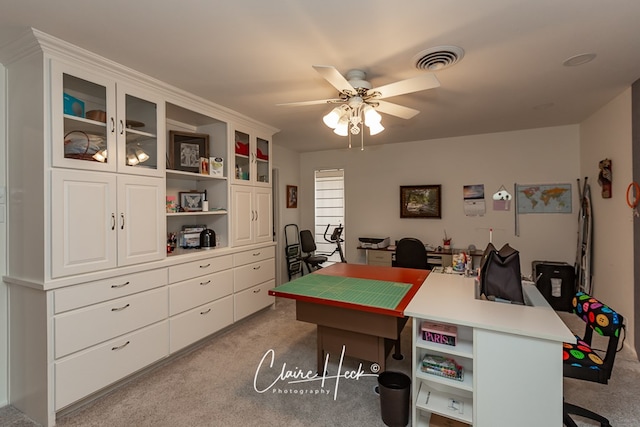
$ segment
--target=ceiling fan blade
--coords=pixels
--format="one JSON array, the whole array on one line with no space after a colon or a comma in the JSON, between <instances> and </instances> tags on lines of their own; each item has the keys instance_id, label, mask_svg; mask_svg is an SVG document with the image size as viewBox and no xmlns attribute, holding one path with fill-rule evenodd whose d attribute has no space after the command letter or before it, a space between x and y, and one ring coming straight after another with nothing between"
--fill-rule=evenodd
<instances>
[{"instance_id":1,"label":"ceiling fan blade","mask_svg":"<svg viewBox=\"0 0 640 427\"><path fill-rule=\"evenodd\" d=\"M439 87L440 83L435 74L431 73L423 74L416 77L389 84L369 90L368 93L379 92L381 95L377 97L379 99L391 97L405 94Z\"/></svg>"},{"instance_id":2,"label":"ceiling fan blade","mask_svg":"<svg viewBox=\"0 0 640 427\"><path fill-rule=\"evenodd\" d=\"M355 95L356 91L350 83L346 79L336 68L332 66L314 65L313 68L324 78L341 93L348 92L354 93Z\"/></svg>"},{"instance_id":3,"label":"ceiling fan blade","mask_svg":"<svg viewBox=\"0 0 640 427\"><path fill-rule=\"evenodd\" d=\"M337 98L335 99L326 99L320 100L304 101L298 102L284 103L276 104L276 106L294 107L299 106L317 105L322 104L332 104L344 102L344 100Z\"/></svg>"},{"instance_id":4,"label":"ceiling fan blade","mask_svg":"<svg viewBox=\"0 0 640 427\"><path fill-rule=\"evenodd\" d=\"M379 104L375 109L380 112L388 114L399 117L405 119L410 119L416 115L420 113L420 111L407 107L385 101L375 101Z\"/></svg>"}]
</instances>

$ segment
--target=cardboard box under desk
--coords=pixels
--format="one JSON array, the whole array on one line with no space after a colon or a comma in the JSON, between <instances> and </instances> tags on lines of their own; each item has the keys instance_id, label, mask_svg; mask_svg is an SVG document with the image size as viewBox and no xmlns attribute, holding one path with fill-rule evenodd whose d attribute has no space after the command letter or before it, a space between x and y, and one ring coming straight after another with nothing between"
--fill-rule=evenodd
<instances>
[{"instance_id":1,"label":"cardboard box under desk","mask_svg":"<svg viewBox=\"0 0 640 427\"><path fill-rule=\"evenodd\" d=\"M433 414L432 412L429 423L429 427L470 427L471 425L463 422L442 416L438 414Z\"/></svg>"}]
</instances>

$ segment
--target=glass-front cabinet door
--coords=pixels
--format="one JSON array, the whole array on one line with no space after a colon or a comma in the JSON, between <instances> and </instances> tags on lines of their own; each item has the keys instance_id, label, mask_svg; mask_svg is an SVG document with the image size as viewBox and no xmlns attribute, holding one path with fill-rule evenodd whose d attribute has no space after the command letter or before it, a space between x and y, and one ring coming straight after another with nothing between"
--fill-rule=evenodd
<instances>
[{"instance_id":1,"label":"glass-front cabinet door","mask_svg":"<svg viewBox=\"0 0 640 427\"><path fill-rule=\"evenodd\" d=\"M105 75L54 61L51 67L52 134L51 138L52 166L158 176L163 176L166 162L164 128L164 103L154 95L116 81Z\"/></svg>"},{"instance_id":2,"label":"glass-front cabinet door","mask_svg":"<svg viewBox=\"0 0 640 427\"><path fill-rule=\"evenodd\" d=\"M270 186L271 176L270 155L271 157L270 142L268 139L257 137L248 132L236 130L234 132L234 161L233 182L235 183L265 186Z\"/></svg>"},{"instance_id":3,"label":"glass-front cabinet door","mask_svg":"<svg viewBox=\"0 0 640 427\"><path fill-rule=\"evenodd\" d=\"M256 137L256 156L255 160L256 170L256 183L270 185L271 168L270 163L270 142L264 138Z\"/></svg>"},{"instance_id":4,"label":"glass-front cabinet door","mask_svg":"<svg viewBox=\"0 0 640 427\"><path fill-rule=\"evenodd\" d=\"M241 183L249 183L252 178L252 173L251 169L252 164L251 159L251 138L249 134L236 129L234 137L234 148L235 170L233 173L234 181Z\"/></svg>"},{"instance_id":5,"label":"glass-front cabinet door","mask_svg":"<svg viewBox=\"0 0 640 427\"><path fill-rule=\"evenodd\" d=\"M107 171L116 171L115 153L116 133L115 108L115 82L103 76L53 61L51 69L51 96L52 128L51 143L46 145L52 150L52 162L54 166Z\"/></svg>"},{"instance_id":6,"label":"glass-front cabinet door","mask_svg":"<svg viewBox=\"0 0 640 427\"><path fill-rule=\"evenodd\" d=\"M118 171L128 173L156 176L164 175L166 160L164 129L164 121L160 119L164 114L164 104L160 99L155 99L153 94L145 93L136 88L117 84L118 116L116 126L118 146Z\"/></svg>"}]
</instances>

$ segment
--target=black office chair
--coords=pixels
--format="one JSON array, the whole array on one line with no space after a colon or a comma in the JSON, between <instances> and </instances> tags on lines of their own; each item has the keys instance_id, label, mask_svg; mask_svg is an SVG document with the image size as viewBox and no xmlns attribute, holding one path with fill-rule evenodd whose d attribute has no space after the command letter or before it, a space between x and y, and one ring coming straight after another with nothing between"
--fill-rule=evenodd
<instances>
[{"instance_id":1,"label":"black office chair","mask_svg":"<svg viewBox=\"0 0 640 427\"><path fill-rule=\"evenodd\" d=\"M307 267L308 271L311 272L320 268L322 263L326 262L329 258L326 256L318 255L314 254L317 249L313 235L310 230L300 230L300 241L301 249L303 253L302 259Z\"/></svg>"},{"instance_id":2,"label":"black office chair","mask_svg":"<svg viewBox=\"0 0 640 427\"><path fill-rule=\"evenodd\" d=\"M427 261L427 253L424 244L419 239L413 238L403 238L396 244L396 267L400 267L420 269L429 269L429 265Z\"/></svg>"},{"instance_id":3,"label":"black office chair","mask_svg":"<svg viewBox=\"0 0 640 427\"><path fill-rule=\"evenodd\" d=\"M576 335L577 344L564 343L563 354L563 372L565 377L580 379L605 384L610 379L621 333L625 330L623 316L614 311L596 299L582 292L578 292L573 299L572 303L574 312L586 323L583 339ZM599 422L602 427L611 426L608 419L585 408L564 402L563 407L563 417L564 425L571 427L577 427L575 421L571 418L570 414L582 416ZM606 352L603 359L591 346L594 331L600 335L608 337L608 342Z\"/></svg>"}]
</instances>

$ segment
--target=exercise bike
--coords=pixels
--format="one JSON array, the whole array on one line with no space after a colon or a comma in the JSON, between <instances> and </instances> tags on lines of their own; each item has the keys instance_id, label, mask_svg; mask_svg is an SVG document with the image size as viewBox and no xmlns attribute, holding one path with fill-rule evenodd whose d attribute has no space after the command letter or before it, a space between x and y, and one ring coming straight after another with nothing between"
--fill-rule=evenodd
<instances>
[{"instance_id":1,"label":"exercise bike","mask_svg":"<svg viewBox=\"0 0 640 427\"><path fill-rule=\"evenodd\" d=\"M332 224L328 224L324 232L324 240L332 244L336 244L336 249L326 256L331 256L338 252L341 261L339 262L345 263L347 262L344 255L341 243L343 243L342 234L344 227L340 224L334 228L329 238L327 237L328 231Z\"/></svg>"}]
</instances>

